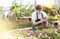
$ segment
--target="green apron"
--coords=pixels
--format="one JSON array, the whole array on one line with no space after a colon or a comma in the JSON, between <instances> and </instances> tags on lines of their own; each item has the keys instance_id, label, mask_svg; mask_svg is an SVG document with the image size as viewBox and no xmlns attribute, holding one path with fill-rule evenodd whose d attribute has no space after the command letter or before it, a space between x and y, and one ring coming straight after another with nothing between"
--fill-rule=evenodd
<instances>
[{"instance_id":1,"label":"green apron","mask_svg":"<svg viewBox=\"0 0 60 39\"><path fill-rule=\"evenodd\" d=\"M42 23L40 23L36 25L32 25L32 30L34 31L35 30L35 26L41 27L42 25ZM41 20L42 19L38 19L38 13L36 13L37 20L34 21L37 22ZM43 18L43 14L41 13L42 18Z\"/></svg>"}]
</instances>

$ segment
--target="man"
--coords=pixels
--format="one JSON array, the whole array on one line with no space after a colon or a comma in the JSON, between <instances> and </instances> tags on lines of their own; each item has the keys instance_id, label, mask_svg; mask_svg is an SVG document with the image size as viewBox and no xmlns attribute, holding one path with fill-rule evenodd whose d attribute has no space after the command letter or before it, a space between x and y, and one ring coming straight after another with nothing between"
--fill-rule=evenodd
<instances>
[{"instance_id":1,"label":"man","mask_svg":"<svg viewBox=\"0 0 60 39\"><path fill-rule=\"evenodd\" d=\"M42 25L42 27L46 27L47 18L47 14L46 13L42 11L43 6L41 5L37 5L36 7L36 11L32 13L32 18L31 16L33 25L32 27L33 31L35 29L35 25Z\"/></svg>"}]
</instances>

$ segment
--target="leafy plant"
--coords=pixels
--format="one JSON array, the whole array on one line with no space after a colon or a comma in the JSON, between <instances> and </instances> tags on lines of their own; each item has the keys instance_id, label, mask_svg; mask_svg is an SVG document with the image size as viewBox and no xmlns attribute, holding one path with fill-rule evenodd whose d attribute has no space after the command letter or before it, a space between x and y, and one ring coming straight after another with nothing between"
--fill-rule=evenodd
<instances>
[{"instance_id":1,"label":"leafy plant","mask_svg":"<svg viewBox=\"0 0 60 39\"><path fill-rule=\"evenodd\" d=\"M58 33L60 33L60 30L57 30Z\"/></svg>"},{"instance_id":2,"label":"leafy plant","mask_svg":"<svg viewBox=\"0 0 60 39\"><path fill-rule=\"evenodd\" d=\"M3 6L0 6L0 14L4 13L3 12Z\"/></svg>"},{"instance_id":3,"label":"leafy plant","mask_svg":"<svg viewBox=\"0 0 60 39\"><path fill-rule=\"evenodd\" d=\"M44 10L47 14L50 13L51 10L52 9L44 6L43 8L43 12Z\"/></svg>"},{"instance_id":4,"label":"leafy plant","mask_svg":"<svg viewBox=\"0 0 60 39\"><path fill-rule=\"evenodd\" d=\"M20 17L26 16L31 16L31 14L34 10L34 7L33 9L32 5L29 4L29 3L25 5L22 4L23 1L20 1L20 5L17 4L16 1L17 0L13 1L12 6L11 8L16 16L17 17L19 17L18 15L22 16ZM30 6L29 7L29 5L30 5Z\"/></svg>"}]
</instances>

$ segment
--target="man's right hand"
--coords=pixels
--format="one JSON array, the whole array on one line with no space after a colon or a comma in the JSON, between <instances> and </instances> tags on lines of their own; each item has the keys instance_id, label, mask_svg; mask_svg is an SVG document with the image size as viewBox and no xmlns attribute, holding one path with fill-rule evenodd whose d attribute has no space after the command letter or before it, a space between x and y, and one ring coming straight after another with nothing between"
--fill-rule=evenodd
<instances>
[{"instance_id":1,"label":"man's right hand","mask_svg":"<svg viewBox=\"0 0 60 39\"><path fill-rule=\"evenodd\" d=\"M48 21L45 19L41 19L41 23L42 22Z\"/></svg>"}]
</instances>

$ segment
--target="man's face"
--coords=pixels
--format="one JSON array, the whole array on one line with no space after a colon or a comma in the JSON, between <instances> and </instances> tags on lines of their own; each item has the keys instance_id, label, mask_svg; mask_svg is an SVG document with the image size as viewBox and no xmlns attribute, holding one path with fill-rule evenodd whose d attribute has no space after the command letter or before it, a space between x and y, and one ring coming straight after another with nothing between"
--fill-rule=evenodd
<instances>
[{"instance_id":1,"label":"man's face","mask_svg":"<svg viewBox=\"0 0 60 39\"><path fill-rule=\"evenodd\" d=\"M37 9L37 13L39 13L39 15L42 11L42 9L38 10Z\"/></svg>"}]
</instances>

